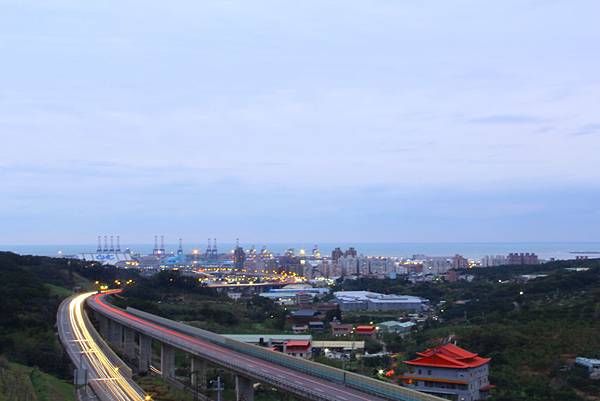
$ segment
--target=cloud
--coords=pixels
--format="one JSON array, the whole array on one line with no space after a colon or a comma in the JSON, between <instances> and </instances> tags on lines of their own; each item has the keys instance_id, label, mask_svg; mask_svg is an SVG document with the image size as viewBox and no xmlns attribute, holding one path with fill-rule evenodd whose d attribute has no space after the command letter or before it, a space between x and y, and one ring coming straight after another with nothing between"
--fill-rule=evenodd
<instances>
[{"instance_id":1,"label":"cloud","mask_svg":"<svg viewBox=\"0 0 600 401\"><path fill-rule=\"evenodd\" d=\"M505 124L509 125L518 124L537 124L546 122L547 120L536 116L521 114L503 114L499 115L491 115L477 118L469 120L470 123L483 124Z\"/></svg>"},{"instance_id":2,"label":"cloud","mask_svg":"<svg viewBox=\"0 0 600 401\"><path fill-rule=\"evenodd\" d=\"M582 126L576 131L571 135L580 136L598 134L600 133L600 124L595 123L593 124L587 124Z\"/></svg>"}]
</instances>

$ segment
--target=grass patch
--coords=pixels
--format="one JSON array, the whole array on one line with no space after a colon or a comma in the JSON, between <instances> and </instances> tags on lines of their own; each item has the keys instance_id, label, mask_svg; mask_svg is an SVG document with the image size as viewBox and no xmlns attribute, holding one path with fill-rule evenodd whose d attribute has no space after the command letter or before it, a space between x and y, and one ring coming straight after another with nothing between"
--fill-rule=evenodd
<instances>
[{"instance_id":1,"label":"grass patch","mask_svg":"<svg viewBox=\"0 0 600 401\"><path fill-rule=\"evenodd\" d=\"M43 372L38 369L14 363L10 363L3 359L0 363L0 401L75 401L74 387L70 384L64 381Z\"/></svg>"},{"instance_id":2,"label":"grass patch","mask_svg":"<svg viewBox=\"0 0 600 401\"><path fill-rule=\"evenodd\" d=\"M44 284L47 289L48 289L51 296L55 296L59 298L66 298L72 295L73 293L69 289L59 286L51 284Z\"/></svg>"}]
</instances>

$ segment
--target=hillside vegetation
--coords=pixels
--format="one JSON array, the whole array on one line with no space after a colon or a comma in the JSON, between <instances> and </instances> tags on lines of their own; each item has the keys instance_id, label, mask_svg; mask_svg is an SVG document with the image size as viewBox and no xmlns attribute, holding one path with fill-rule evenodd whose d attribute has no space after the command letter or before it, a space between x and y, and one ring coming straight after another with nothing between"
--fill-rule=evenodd
<instances>
[{"instance_id":1,"label":"hillside vegetation","mask_svg":"<svg viewBox=\"0 0 600 401\"><path fill-rule=\"evenodd\" d=\"M72 293L73 288L92 289L91 280L99 280L110 281L132 273L72 260L31 256L22 256L7 252L0 252L0 282L2 286L0 293L0 370L0 401L43 400L69 400L67 396L59 396L64 388L62 384L68 388L67 393L72 394L72 386L60 380L71 380L70 363L64 352L55 333L56 312L61 301Z\"/></svg>"},{"instance_id":2,"label":"hillside vegetation","mask_svg":"<svg viewBox=\"0 0 600 401\"><path fill-rule=\"evenodd\" d=\"M458 345L492 359L490 381L497 385L492 401L569 401L600 400L600 382L589 379L586 371L573 365L576 356L600 358L600 260L549 263L544 265L519 267L513 266L469 270L464 272L475 276L472 282L463 281L456 283L437 282L421 284L413 287L404 282L390 280L384 288L381 283L371 280L343 283L344 288L381 290L385 292L410 293L434 299L441 319L439 323L429 322L424 329L395 345L401 360L414 357L415 352L449 339L457 341ZM542 274L547 276L526 280L523 275ZM586 267L588 271L568 271L573 267Z\"/></svg>"}]
</instances>

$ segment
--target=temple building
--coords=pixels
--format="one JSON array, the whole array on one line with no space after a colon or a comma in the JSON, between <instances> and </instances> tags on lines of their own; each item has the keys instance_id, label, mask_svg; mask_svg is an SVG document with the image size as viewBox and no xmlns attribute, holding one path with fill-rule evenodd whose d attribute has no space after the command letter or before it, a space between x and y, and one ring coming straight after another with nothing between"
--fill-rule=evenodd
<instances>
[{"instance_id":1,"label":"temple building","mask_svg":"<svg viewBox=\"0 0 600 401\"><path fill-rule=\"evenodd\" d=\"M481 357L477 354L467 351L451 343L442 345L417 353L417 358L404 362L408 367L408 372L400 377L407 387L443 398L456 401L471 401L485 399L488 395L490 389L495 387L488 382L489 363L491 359Z\"/></svg>"}]
</instances>

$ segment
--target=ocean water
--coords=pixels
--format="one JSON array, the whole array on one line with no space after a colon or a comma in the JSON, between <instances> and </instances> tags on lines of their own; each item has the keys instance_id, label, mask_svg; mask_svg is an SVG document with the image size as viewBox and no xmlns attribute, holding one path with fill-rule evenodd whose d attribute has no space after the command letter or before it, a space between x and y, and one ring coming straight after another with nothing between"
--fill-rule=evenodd
<instances>
[{"instance_id":1,"label":"ocean water","mask_svg":"<svg viewBox=\"0 0 600 401\"><path fill-rule=\"evenodd\" d=\"M505 255L511 252L533 252L543 259L574 259L577 255L572 252L580 252L591 257L600 257L600 242L481 242L429 243L425 242L383 243L326 243L318 244L322 254L330 254L335 247L340 247L343 251L352 245L360 254L371 256L385 256L410 257L415 254L424 254L430 256L450 256L459 254L469 258L476 259L486 255ZM0 245L0 250L16 252L14 253L48 256L56 256L61 252L65 255L87 252L93 252L97 249L95 244L83 245L66 245ZM258 250L264 245L275 254L280 254L289 248L294 248L297 253L303 248L309 255L316 244L312 243L283 243L263 244L241 243L246 250L254 244ZM147 254L152 252L153 244L128 244L122 243L122 249L129 248L135 253ZM194 249L205 250L207 244L183 244L184 251L188 252ZM235 245L231 243L218 244L219 252L225 252L231 250ZM165 244L167 252L177 251L177 244Z\"/></svg>"}]
</instances>

